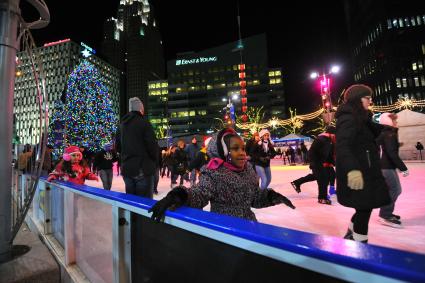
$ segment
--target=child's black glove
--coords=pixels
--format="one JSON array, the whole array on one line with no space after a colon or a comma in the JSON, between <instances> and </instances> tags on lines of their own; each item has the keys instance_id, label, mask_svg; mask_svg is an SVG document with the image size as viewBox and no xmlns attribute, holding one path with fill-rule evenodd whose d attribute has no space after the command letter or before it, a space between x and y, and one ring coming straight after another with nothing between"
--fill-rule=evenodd
<instances>
[{"instance_id":1,"label":"child's black glove","mask_svg":"<svg viewBox=\"0 0 425 283\"><path fill-rule=\"evenodd\" d=\"M155 221L160 222L161 220L164 216L166 210L171 207L173 210L177 208L185 203L188 197L188 195L185 187L183 186L179 186L174 188L167 194L167 196L160 200L147 211L150 212L148 213L153 212L151 218L151 219Z\"/></svg>"},{"instance_id":2,"label":"child's black glove","mask_svg":"<svg viewBox=\"0 0 425 283\"><path fill-rule=\"evenodd\" d=\"M270 201L274 204L278 204L282 203L293 209L295 209L296 208L288 198L278 193L271 189L268 189L269 194L268 196Z\"/></svg>"}]
</instances>

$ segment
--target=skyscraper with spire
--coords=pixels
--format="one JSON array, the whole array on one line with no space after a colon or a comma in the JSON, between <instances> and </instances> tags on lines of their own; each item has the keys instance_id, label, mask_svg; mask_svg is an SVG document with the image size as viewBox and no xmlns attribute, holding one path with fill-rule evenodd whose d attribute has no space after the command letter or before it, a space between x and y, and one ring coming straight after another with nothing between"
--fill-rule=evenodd
<instances>
[{"instance_id":1,"label":"skyscraper with spire","mask_svg":"<svg viewBox=\"0 0 425 283\"><path fill-rule=\"evenodd\" d=\"M153 80L164 79L165 70L165 66L161 36L155 20L153 8L148 0L120 0L120 4L118 8L117 18L112 17L104 22L104 36L101 47L102 55L114 66L121 70L121 88L120 111L121 116L128 111L128 99L137 96L145 103L145 109L148 109L148 97L147 82Z\"/></svg>"}]
</instances>

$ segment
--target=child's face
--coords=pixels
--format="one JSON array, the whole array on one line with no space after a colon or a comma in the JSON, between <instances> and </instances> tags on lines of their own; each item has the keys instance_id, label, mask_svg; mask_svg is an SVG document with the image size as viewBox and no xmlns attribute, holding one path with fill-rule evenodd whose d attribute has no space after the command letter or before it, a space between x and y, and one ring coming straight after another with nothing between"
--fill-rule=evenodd
<instances>
[{"instance_id":1,"label":"child's face","mask_svg":"<svg viewBox=\"0 0 425 283\"><path fill-rule=\"evenodd\" d=\"M238 137L232 137L230 140L230 146L229 150L230 150L231 163L235 166L239 168L243 168L246 162L246 158L245 145L242 139Z\"/></svg>"},{"instance_id":2,"label":"child's face","mask_svg":"<svg viewBox=\"0 0 425 283\"><path fill-rule=\"evenodd\" d=\"M82 158L82 154L78 152L73 152L75 153L70 154L71 158L71 163L76 163L80 162Z\"/></svg>"},{"instance_id":3,"label":"child's face","mask_svg":"<svg viewBox=\"0 0 425 283\"><path fill-rule=\"evenodd\" d=\"M178 142L178 146L180 149L184 149L185 147L185 143L183 142Z\"/></svg>"}]
</instances>

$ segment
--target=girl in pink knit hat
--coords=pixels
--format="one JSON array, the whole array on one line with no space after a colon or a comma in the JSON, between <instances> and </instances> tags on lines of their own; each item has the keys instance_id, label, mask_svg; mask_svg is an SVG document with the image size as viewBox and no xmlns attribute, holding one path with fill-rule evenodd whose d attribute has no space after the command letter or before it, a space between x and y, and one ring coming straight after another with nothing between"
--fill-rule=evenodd
<instances>
[{"instance_id":1,"label":"girl in pink knit hat","mask_svg":"<svg viewBox=\"0 0 425 283\"><path fill-rule=\"evenodd\" d=\"M82 158L82 154L78 146L68 146L65 150L63 155L63 159L58 163L53 171L49 175L47 181L52 181L57 179L71 182L77 184L83 185L86 179L99 181L99 177L91 172L90 169L86 163Z\"/></svg>"}]
</instances>

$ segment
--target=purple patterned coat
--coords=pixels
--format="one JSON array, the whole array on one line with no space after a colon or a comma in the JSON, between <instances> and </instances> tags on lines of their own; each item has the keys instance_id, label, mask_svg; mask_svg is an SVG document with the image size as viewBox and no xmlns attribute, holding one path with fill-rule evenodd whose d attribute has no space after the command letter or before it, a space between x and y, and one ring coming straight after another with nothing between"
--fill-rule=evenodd
<instances>
[{"instance_id":1,"label":"purple patterned coat","mask_svg":"<svg viewBox=\"0 0 425 283\"><path fill-rule=\"evenodd\" d=\"M269 190L261 190L258 185L258 177L250 164L247 164L246 169L240 172L234 172L223 166L215 170L208 169L205 165L201 169L201 174L199 183L191 189L188 189L188 200L185 205L196 208L203 208L211 201L211 212L223 214L243 218L250 220L257 221L255 215L250 208L261 208L276 205L270 197Z\"/></svg>"}]
</instances>

